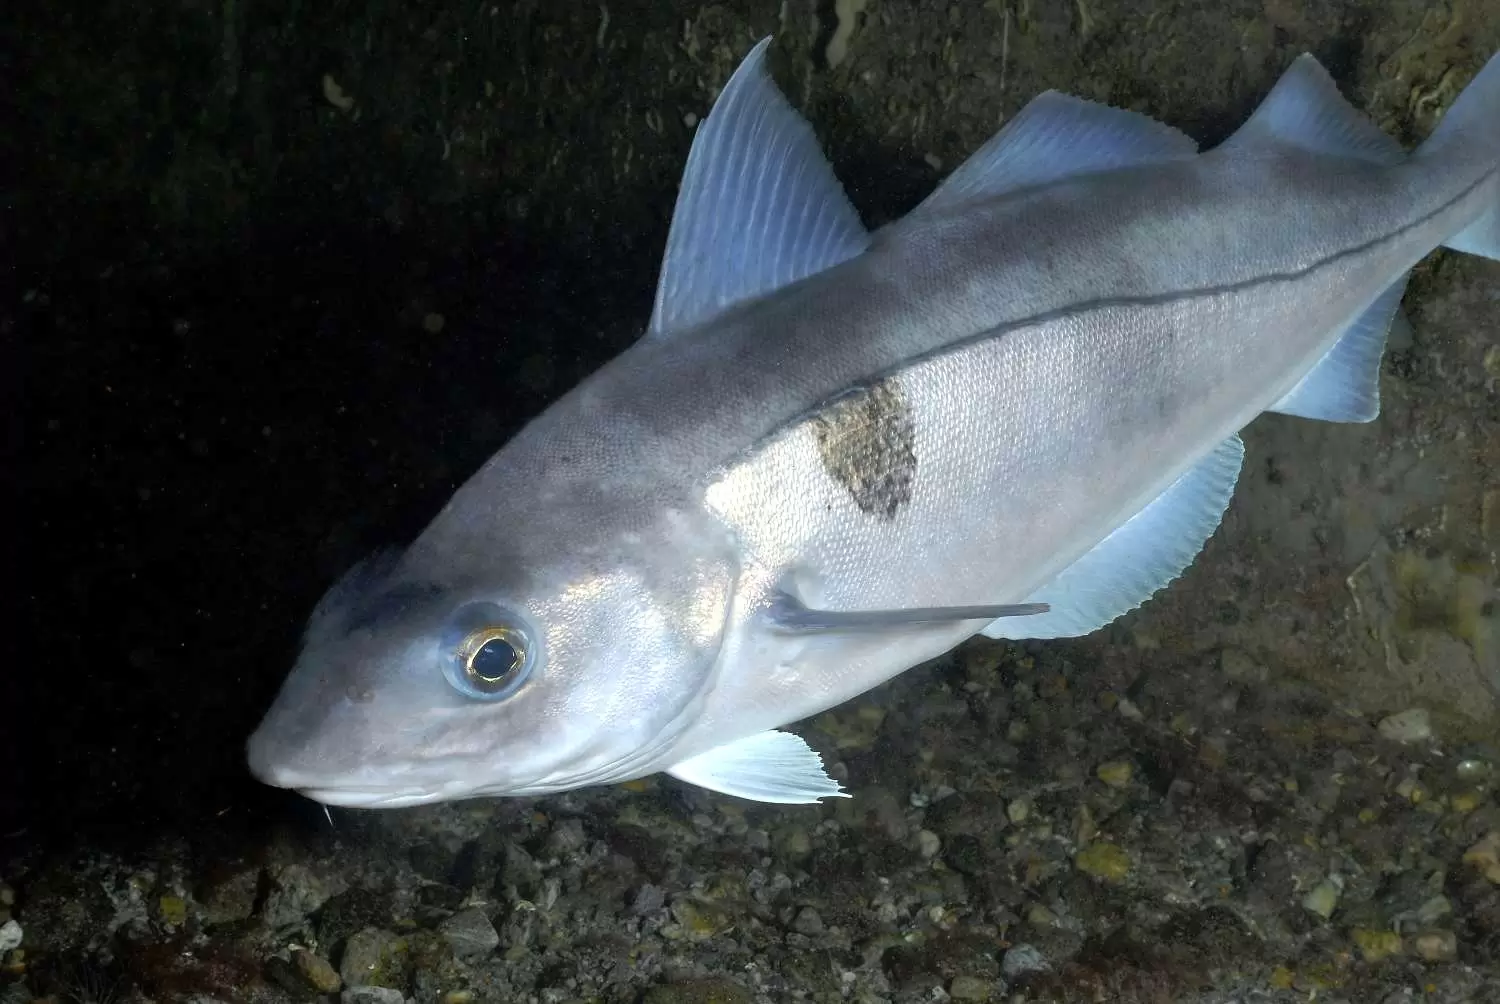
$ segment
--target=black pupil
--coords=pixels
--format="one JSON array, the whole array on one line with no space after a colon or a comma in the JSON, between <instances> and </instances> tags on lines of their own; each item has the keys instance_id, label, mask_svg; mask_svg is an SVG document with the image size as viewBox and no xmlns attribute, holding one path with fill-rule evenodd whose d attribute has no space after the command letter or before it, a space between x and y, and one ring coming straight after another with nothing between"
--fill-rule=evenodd
<instances>
[{"instance_id":1,"label":"black pupil","mask_svg":"<svg viewBox=\"0 0 1500 1004\"><path fill-rule=\"evenodd\" d=\"M484 643L472 656L469 667L472 674L483 681L492 683L500 681L517 667L521 661L521 654L515 646L502 638L493 638Z\"/></svg>"}]
</instances>

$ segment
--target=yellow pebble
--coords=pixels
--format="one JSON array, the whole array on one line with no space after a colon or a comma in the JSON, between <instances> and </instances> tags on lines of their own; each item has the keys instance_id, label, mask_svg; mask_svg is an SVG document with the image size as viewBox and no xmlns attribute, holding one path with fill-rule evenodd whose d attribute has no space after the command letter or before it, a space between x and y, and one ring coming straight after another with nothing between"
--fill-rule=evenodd
<instances>
[{"instance_id":1,"label":"yellow pebble","mask_svg":"<svg viewBox=\"0 0 1500 1004\"><path fill-rule=\"evenodd\" d=\"M1402 949L1402 940L1400 935L1392 931L1357 928L1350 933L1366 962L1375 963L1400 953Z\"/></svg>"},{"instance_id":2,"label":"yellow pebble","mask_svg":"<svg viewBox=\"0 0 1500 1004\"><path fill-rule=\"evenodd\" d=\"M1492 883L1500 885L1500 830L1493 830L1467 850L1463 856L1463 862L1476 868Z\"/></svg>"},{"instance_id":3,"label":"yellow pebble","mask_svg":"<svg viewBox=\"0 0 1500 1004\"><path fill-rule=\"evenodd\" d=\"M1452 796L1450 803L1454 811L1460 814L1466 814L1475 810L1482 802L1482 797L1478 791L1469 790L1469 791L1460 792Z\"/></svg>"},{"instance_id":4,"label":"yellow pebble","mask_svg":"<svg viewBox=\"0 0 1500 1004\"><path fill-rule=\"evenodd\" d=\"M1079 851L1075 857L1075 867L1086 874L1112 882L1121 881L1130 871L1130 860L1126 851L1114 844L1106 841L1100 841L1088 845Z\"/></svg>"}]
</instances>

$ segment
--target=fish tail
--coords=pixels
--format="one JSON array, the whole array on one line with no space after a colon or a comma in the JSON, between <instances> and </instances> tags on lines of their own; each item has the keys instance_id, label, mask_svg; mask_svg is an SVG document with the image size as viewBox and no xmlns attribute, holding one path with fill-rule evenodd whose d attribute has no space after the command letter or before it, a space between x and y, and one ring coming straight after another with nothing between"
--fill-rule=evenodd
<instances>
[{"instance_id":1,"label":"fish tail","mask_svg":"<svg viewBox=\"0 0 1500 1004\"><path fill-rule=\"evenodd\" d=\"M1478 160L1484 172L1480 184L1487 187L1489 195L1477 217L1443 244L1448 248L1493 259L1500 260L1500 54L1495 54L1458 96L1427 141L1417 150L1416 157L1423 159L1449 159Z\"/></svg>"}]
</instances>

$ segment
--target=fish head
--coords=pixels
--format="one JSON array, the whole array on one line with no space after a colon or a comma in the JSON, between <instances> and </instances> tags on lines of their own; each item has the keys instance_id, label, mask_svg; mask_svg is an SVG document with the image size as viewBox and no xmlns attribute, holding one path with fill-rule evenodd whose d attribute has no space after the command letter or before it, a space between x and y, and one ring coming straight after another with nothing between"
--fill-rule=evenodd
<instances>
[{"instance_id":1,"label":"fish head","mask_svg":"<svg viewBox=\"0 0 1500 1004\"><path fill-rule=\"evenodd\" d=\"M311 618L297 662L246 750L252 774L274 786L292 788L321 803L360 807L399 807L481 796L538 794L630 779L661 769L655 761L691 723L694 704L701 701L720 646L732 586L729 565L715 560L637 561L617 552L527 566L500 561L501 573L446 581L429 562L386 559L356 570L330 591Z\"/></svg>"}]
</instances>

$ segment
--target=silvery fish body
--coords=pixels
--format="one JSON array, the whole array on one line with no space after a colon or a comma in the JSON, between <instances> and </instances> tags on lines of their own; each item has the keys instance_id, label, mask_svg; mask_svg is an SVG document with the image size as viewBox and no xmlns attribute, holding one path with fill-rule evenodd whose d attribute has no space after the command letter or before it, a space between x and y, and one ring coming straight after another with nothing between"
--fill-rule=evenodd
<instances>
[{"instance_id":1,"label":"silvery fish body","mask_svg":"<svg viewBox=\"0 0 1500 1004\"><path fill-rule=\"evenodd\" d=\"M1050 93L1039 96L910 215L872 234L863 229L804 123L771 83L761 42L730 81L693 141L647 334L523 429L470 480L406 552L356 569L313 614L299 661L248 748L254 773L330 804L397 806L479 795L536 794L669 772L686 781L754 799L795 803L841 793L807 745L779 728L851 698L982 631L994 637L1045 638L1084 635L1140 604L1188 566L1219 522L1241 467L1238 431L1266 409L1334 422L1374 419L1384 336L1411 267L1440 244L1495 258L1500 247L1500 60L1490 60L1423 148L1408 154L1348 106L1315 60L1299 58L1241 131L1212 151L1145 117Z\"/></svg>"}]
</instances>

